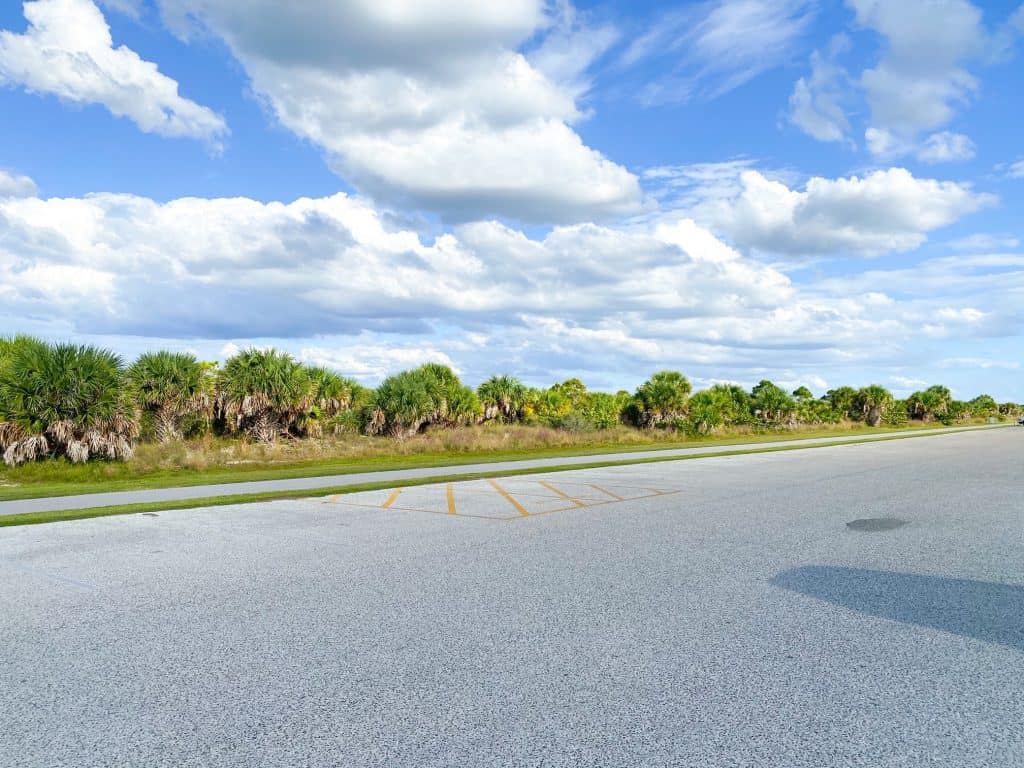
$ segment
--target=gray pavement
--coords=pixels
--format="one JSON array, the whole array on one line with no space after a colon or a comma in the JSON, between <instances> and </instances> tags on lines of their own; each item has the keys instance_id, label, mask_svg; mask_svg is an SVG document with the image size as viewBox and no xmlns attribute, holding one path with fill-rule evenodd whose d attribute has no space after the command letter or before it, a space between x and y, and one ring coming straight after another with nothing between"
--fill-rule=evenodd
<instances>
[{"instance_id":1,"label":"gray pavement","mask_svg":"<svg viewBox=\"0 0 1024 768\"><path fill-rule=\"evenodd\" d=\"M433 487L0 529L0 765L7 766L647 766L978 766L1024 766L1024 431L1010 429L840 447L598 469Z\"/></svg>"},{"instance_id":2,"label":"gray pavement","mask_svg":"<svg viewBox=\"0 0 1024 768\"><path fill-rule=\"evenodd\" d=\"M457 466L370 472L277 480L255 481L132 491L109 492L0 502L0 515L35 512L45 512L142 503L152 503L258 493L315 490L339 486L434 477L457 473L469 474L516 469L534 469L546 467L592 463L598 461L626 461L664 456L681 456L793 445L824 444L862 440L871 435L852 435L721 446L710 446L652 451L638 451L582 456L467 464ZM1004 424L993 427L956 427L928 431L925 435L967 430L1001 428ZM888 439L904 437L906 432L877 437Z\"/></svg>"}]
</instances>

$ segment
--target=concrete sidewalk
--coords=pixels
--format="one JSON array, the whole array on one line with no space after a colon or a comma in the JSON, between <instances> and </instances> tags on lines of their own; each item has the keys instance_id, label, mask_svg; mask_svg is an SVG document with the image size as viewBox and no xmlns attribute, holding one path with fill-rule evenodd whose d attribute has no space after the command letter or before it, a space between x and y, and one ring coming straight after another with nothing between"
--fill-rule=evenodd
<instances>
[{"instance_id":1,"label":"concrete sidewalk","mask_svg":"<svg viewBox=\"0 0 1024 768\"><path fill-rule=\"evenodd\" d=\"M972 430L1000 428L1005 425L996 426L958 427L914 432L897 432L885 435L855 435L742 444L701 446L689 448L639 451L494 462L480 462L471 464L273 480L254 481L131 491L108 492L0 502L0 515L82 509L119 505L167 502L223 496L273 492L310 491L341 486L402 481L434 477L589 464L600 462L617 462L626 463L653 459L798 446L812 446L868 440L884 440L928 436Z\"/></svg>"}]
</instances>

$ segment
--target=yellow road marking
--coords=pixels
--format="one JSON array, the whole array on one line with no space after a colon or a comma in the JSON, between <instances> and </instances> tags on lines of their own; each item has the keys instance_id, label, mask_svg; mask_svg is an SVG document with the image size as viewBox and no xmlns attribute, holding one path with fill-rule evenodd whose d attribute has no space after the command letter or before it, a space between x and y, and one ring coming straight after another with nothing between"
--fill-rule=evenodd
<instances>
[{"instance_id":1,"label":"yellow road marking","mask_svg":"<svg viewBox=\"0 0 1024 768\"><path fill-rule=\"evenodd\" d=\"M577 507L582 508L587 506L585 503L569 495L547 482L543 481L538 481L540 485L555 493L561 497L572 502Z\"/></svg>"},{"instance_id":2,"label":"yellow road marking","mask_svg":"<svg viewBox=\"0 0 1024 768\"><path fill-rule=\"evenodd\" d=\"M326 503L337 503L338 501L345 494L338 494L329 496Z\"/></svg>"},{"instance_id":3,"label":"yellow road marking","mask_svg":"<svg viewBox=\"0 0 1024 768\"><path fill-rule=\"evenodd\" d=\"M396 489L384 503L381 508L387 509L390 508L397 499L401 492L401 489Z\"/></svg>"},{"instance_id":4,"label":"yellow road marking","mask_svg":"<svg viewBox=\"0 0 1024 768\"><path fill-rule=\"evenodd\" d=\"M454 515L457 514L453 486L449 483L447 486L447 500L448 514Z\"/></svg>"},{"instance_id":5,"label":"yellow road marking","mask_svg":"<svg viewBox=\"0 0 1024 768\"><path fill-rule=\"evenodd\" d=\"M493 479L490 479L489 482L496 491L501 495L523 516L529 516L530 513L515 499Z\"/></svg>"},{"instance_id":6,"label":"yellow road marking","mask_svg":"<svg viewBox=\"0 0 1024 768\"><path fill-rule=\"evenodd\" d=\"M619 501L624 501L625 498L606 489L602 487L595 484L588 484L593 488Z\"/></svg>"}]
</instances>

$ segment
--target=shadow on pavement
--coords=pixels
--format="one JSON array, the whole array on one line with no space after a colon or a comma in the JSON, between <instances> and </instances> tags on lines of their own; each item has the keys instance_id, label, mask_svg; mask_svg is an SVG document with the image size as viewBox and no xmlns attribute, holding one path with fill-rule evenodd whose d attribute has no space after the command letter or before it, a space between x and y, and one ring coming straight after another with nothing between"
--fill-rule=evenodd
<instances>
[{"instance_id":1,"label":"shadow on pavement","mask_svg":"<svg viewBox=\"0 0 1024 768\"><path fill-rule=\"evenodd\" d=\"M1024 651L1024 586L894 572L827 566L804 566L779 573L769 582L773 585L871 615L901 622L927 627L1010 647Z\"/></svg>"}]
</instances>

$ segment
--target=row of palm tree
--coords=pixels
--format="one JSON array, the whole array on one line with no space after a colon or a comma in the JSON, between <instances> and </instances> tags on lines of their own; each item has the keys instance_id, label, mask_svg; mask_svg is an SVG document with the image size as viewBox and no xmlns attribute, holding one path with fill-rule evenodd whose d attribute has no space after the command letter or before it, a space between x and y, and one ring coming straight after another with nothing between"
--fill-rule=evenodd
<instances>
[{"instance_id":1,"label":"row of palm tree","mask_svg":"<svg viewBox=\"0 0 1024 768\"><path fill-rule=\"evenodd\" d=\"M1000 404L985 394L967 403L955 400L947 387L934 386L900 401L882 386L836 388L817 399L805 386L790 392L765 379L748 391L735 384L718 384L694 393L690 381L678 371L656 372L634 392L596 393L574 378L544 389L531 388L509 375L492 376L475 389L465 386L448 366L432 363L388 377L374 391L322 367L308 367L280 350L251 348L237 353L220 366L184 353L161 351L144 354L127 367L115 353L93 347L47 343L29 336L0 339L0 452L9 466L56 456L80 463L92 459L128 459L140 437L166 443L210 431L266 443L279 439L308 438L346 431L403 438L431 428L448 428L485 422L540 424L568 430L606 429L623 424L645 429L669 428L703 436L734 425L775 428L857 421L873 426L903 424L909 419L952 421L968 417L1013 416L1021 411L1015 403Z\"/></svg>"}]
</instances>

